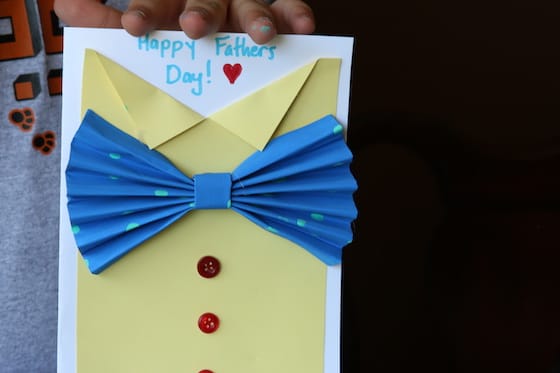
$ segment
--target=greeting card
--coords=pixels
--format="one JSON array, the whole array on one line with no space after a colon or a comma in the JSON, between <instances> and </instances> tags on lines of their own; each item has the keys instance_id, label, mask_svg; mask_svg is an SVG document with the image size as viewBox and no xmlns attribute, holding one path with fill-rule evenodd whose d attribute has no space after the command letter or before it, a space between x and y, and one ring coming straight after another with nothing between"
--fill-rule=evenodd
<instances>
[{"instance_id":1,"label":"greeting card","mask_svg":"<svg viewBox=\"0 0 560 373\"><path fill-rule=\"evenodd\" d=\"M65 32L60 243L59 372L196 372L229 373L340 372L340 291L342 250L352 239L351 225L357 214L352 195L357 187L349 167L352 157L345 141L352 48L351 37L282 35L265 45L257 45L245 34L220 33L200 40L189 40L182 32L162 31L135 38L120 30L67 28Z\"/></svg>"}]
</instances>

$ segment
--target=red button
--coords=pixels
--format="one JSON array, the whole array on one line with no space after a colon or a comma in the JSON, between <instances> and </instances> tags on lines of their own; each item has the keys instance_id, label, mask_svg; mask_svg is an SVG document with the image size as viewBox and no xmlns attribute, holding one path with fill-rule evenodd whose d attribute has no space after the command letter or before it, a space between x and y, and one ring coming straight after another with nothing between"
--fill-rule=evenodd
<instances>
[{"instance_id":1,"label":"red button","mask_svg":"<svg viewBox=\"0 0 560 373\"><path fill-rule=\"evenodd\" d=\"M205 369L206 370L202 370L198 372L200 373L213 373L213 371Z\"/></svg>"},{"instance_id":2,"label":"red button","mask_svg":"<svg viewBox=\"0 0 560 373\"><path fill-rule=\"evenodd\" d=\"M198 324L200 330L205 333L212 333L216 331L218 329L220 322L219 318L214 314L212 313L204 313L199 317Z\"/></svg>"},{"instance_id":3,"label":"red button","mask_svg":"<svg viewBox=\"0 0 560 373\"><path fill-rule=\"evenodd\" d=\"M220 264L219 260L212 256L203 256L199 261L197 265L198 272L202 277L207 278L212 278L218 275L220 271Z\"/></svg>"}]
</instances>

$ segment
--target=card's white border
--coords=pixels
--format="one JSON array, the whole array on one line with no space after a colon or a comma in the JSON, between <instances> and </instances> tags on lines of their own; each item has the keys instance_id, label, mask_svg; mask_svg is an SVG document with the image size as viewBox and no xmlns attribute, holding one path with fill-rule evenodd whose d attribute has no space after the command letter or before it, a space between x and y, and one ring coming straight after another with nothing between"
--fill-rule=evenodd
<instances>
[{"instance_id":1,"label":"card's white border","mask_svg":"<svg viewBox=\"0 0 560 373\"><path fill-rule=\"evenodd\" d=\"M76 331L77 255L78 251L74 243L66 207L67 200L66 195L65 171L68 160L70 142L80 121L81 76L85 47L97 50L126 65L126 53L119 53L119 39L132 38L122 30L69 28L65 28L63 62L63 102L61 144L60 220L59 257L58 352L57 357L57 373L74 373L76 369ZM278 47L295 53L288 64L280 64L276 70L277 76L268 75L271 80L279 78L296 67L320 57L342 58L337 111L337 119L346 126L348 120L351 64L353 39L349 37L336 37L313 35L280 35L275 41ZM340 373L341 335L341 265L327 267L327 278L325 344L324 357L324 373ZM178 37L179 33L171 31L161 31L165 36ZM204 109L200 109L201 114L207 114Z\"/></svg>"}]
</instances>

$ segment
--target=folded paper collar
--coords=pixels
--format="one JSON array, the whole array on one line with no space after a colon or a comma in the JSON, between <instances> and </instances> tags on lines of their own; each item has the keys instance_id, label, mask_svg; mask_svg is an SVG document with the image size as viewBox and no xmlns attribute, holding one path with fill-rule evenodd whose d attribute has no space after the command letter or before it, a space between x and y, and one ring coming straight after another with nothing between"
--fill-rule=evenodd
<instances>
[{"instance_id":1,"label":"folded paper collar","mask_svg":"<svg viewBox=\"0 0 560 373\"><path fill-rule=\"evenodd\" d=\"M120 128L139 139L150 148L154 149L186 131L208 120L215 122L255 149L261 150L276 133L281 124L285 122L292 109L298 112L298 123L307 123L333 112L331 108L336 105L338 85L338 79L341 60L336 58L321 58L296 69L285 76L259 88L254 92L206 117L171 97L160 89L150 84L110 59L91 49L86 49L84 62L83 91L83 110L92 109L105 118L116 118ZM312 103L303 96L315 96ZM154 127L154 123L165 123Z\"/></svg>"},{"instance_id":2,"label":"folded paper collar","mask_svg":"<svg viewBox=\"0 0 560 373\"><path fill-rule=\"evenodd\" d=\"M345 142L342 125L329 115L298 129L271 140L263 151L256 151L230 173L187 176L174 166L165 156L112 125L93 111L88 110L71 144L70 157L66 172L69 215L77 245L91 272L99 273L139 245L162 231L202 203L204 208L223 208L225 195L231 199L225 206L242 215L263 229L294 242L328 265L340 264L342 248L352 240L352 223L358 214L352 196L358 186L350 170L352 155ZM199 187L214 189L214 193L197 192L196 179L200 181ZM232 186L224 188L223 182Z\"/></svg>"}]
</instances>

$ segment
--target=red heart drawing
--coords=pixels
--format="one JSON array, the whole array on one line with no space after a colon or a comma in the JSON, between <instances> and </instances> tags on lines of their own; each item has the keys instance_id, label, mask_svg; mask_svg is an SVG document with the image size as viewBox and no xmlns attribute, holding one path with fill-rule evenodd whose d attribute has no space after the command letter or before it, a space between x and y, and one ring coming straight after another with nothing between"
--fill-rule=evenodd
<instances>
[{"instance_id":1,"label":"red heart drawing","mask_svg":"<svg viewBox=\"0 0 560 373\"><path fill-rule=\"evenodd\" d=\"M231 84L233 84L240 75L242 71L242 67L241 64L237 63L233 65L229 64L225 64L223 65L223 69L224 73Z\"/></svg>"}]
</instances>

